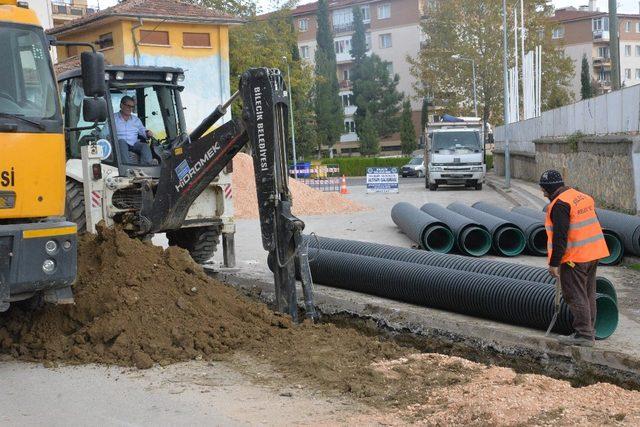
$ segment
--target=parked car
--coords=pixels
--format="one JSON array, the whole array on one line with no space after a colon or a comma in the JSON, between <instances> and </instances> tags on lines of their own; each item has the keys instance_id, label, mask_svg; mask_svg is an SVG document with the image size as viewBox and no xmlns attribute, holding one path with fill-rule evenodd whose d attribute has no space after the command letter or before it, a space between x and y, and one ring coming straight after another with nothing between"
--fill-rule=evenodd
<instances>
[{"instance_id":1,"label":"parked car","mask_svg":"<svg viewBox=\"0 0 640 427\"><path fill-rule=\"evenodd\" d=\"M425 170L424 159L423 155L418 157L414 157L410 159L409 163L405 164L401 169L401 177L414 176L420 178L425 176Z\"/></svg>"}]
</instances>

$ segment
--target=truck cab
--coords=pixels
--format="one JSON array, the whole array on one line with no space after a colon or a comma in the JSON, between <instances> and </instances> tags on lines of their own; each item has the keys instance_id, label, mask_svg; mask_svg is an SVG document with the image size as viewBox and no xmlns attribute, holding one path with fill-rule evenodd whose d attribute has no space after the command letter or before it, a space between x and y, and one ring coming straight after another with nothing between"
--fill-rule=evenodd
<instances>
[{"instance_id":1,"label":"truck cab","mask_svg":"<svg viewBox=\"0 0 640 427\"><path fill-rule=\"evenodd\" d=\"M426 188L432 191L436 191L440 185L461 185L481 190L484 182L486 173L483 126L480 119L470 119L464 120L460 119L456 121L428 123L425 131L426 139L424 158L427 168L425 180Z\"/></svg>"}]
</instances>

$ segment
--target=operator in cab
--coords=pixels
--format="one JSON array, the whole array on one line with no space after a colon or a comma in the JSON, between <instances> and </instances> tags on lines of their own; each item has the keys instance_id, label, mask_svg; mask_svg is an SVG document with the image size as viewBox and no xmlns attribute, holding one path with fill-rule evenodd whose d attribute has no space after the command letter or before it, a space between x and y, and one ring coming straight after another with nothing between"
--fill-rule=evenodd
<instances>
[{"instance_id":1,"label":"operator in cab","mask_svg":"<svg viewBox=\"0 0 640 427\"><path fill-rule=\"evenodd\" d=\"M129 152L134 152L140 156L140 164L144 166L153 166L158 164L157 160L153 159L150 146L146 143L139 140L139 136L145 139L153 136L153 132L146 129L141 120L133 112L136 106L135 99L130 96L125 96L121 98L120 107L120 111L114 115L117 137L120 148L120 152L127 156ZM108 127L103 128L108 132Z\"/></svg>"}]
</instances>

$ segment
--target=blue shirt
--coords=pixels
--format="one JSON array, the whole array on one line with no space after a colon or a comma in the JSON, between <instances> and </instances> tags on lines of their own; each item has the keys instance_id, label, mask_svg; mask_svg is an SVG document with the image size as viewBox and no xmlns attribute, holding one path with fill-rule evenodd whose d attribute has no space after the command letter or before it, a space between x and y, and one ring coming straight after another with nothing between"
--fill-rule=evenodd
<instances>
[{"instance_id":1,"label":"blue shirt","mask_svg":"<svg viewBox=\"0 0 640 427\"><path fill-rule=\"evenodd\" d=\"M129 146L134 146L138 140L138 134L146 139L146 129L139 118L135 115L131 115L128 120L125 120L120 111L114 115L114 117L117 135L117 140L125 140ZM102 132L107 134L109 133L107 125L105 126Z\"/></svg>"}]
</instances>

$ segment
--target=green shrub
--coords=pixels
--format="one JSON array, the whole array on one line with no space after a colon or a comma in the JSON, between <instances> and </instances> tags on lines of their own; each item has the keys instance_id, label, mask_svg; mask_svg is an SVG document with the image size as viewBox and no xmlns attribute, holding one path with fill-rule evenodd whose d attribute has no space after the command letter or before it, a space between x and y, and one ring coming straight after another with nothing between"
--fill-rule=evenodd
<instances>
[{"instance_id":1,"label":"green shrub","mask_svg":"<svg viewBox=\"0 0 640 427\"><path fill-rule=\"evenodd\" d=\"M491 154L486 154L485 156L485 160L486 168L487 172L491 170L493 167L493 155Z\"/></svg>"},{"instance_id":2,"label":"green shrub","mask_svg":"<svg viewBox=\"0 0 640 427\"><path fill-rule=\"evenodd\" d=\"M335 158L325 158L321 160L322 164L337 164L340 168L340 174L343 174L347 176L365 176L367 167L400 167L407 164L411 157L384 158L374 157L337 157Z\"/></svg>"}]
</instances>

